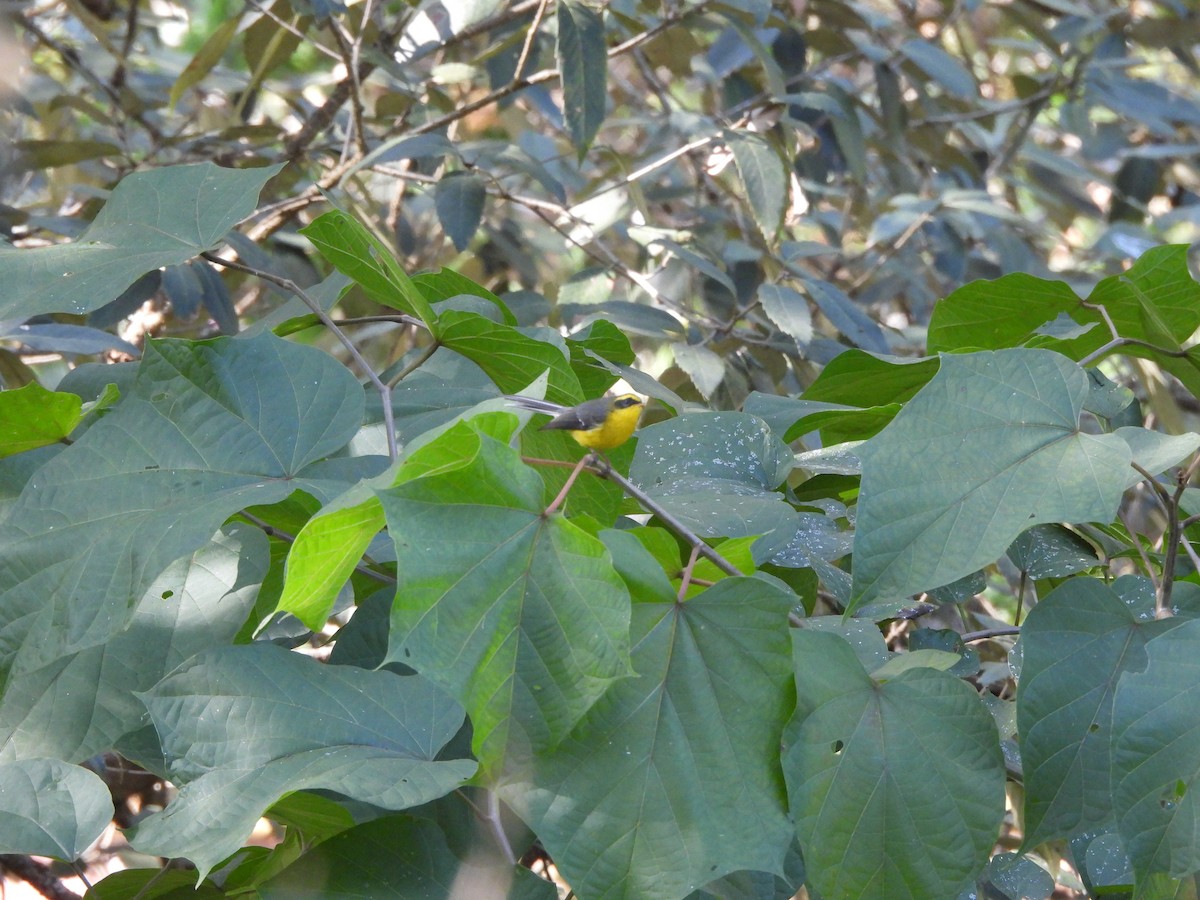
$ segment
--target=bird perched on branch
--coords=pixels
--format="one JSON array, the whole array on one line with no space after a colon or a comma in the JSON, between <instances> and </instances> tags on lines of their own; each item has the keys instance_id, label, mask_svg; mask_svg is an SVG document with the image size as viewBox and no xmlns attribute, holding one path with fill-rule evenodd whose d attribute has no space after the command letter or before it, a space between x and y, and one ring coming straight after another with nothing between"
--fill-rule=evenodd
<instances>
[{"instance_id":1,"label":"bird perched on branch","mask_svg":"<svg viewBox=\"0 0 1200 900\"><path fill-rule=\"evenodd\" d=\"M623 445L633 434L646 402L636 394L626 393L619 395L606 394L602 397L569 407L547 401L515 395L506 395L506 399L514 405L527 410L552 415L552 419L540 428L544 430L567 430L580 445L594 451L607 451Z\"/></svg>"},{"instance_id":2,"label":"bird perched on branch","mask_svg":"<svg viewBox=\"0 0 1200 900\"><path fill-rule=\"evenodd\" d=\"M628 441L635 429L645 404L644 400L635 394L628 393L619 395L610 394L570 407L543 400L514 395L506 395L506 399L516 407L553 416L541 429L566 430L581 445L589 450L574 468L560 492L545 511L546 516L553 513L563 502L581 470L589 461L598 466L601 474L610 470L607 461L602 458L602 452L616 448Z\"/></svg>"}]
</instances>

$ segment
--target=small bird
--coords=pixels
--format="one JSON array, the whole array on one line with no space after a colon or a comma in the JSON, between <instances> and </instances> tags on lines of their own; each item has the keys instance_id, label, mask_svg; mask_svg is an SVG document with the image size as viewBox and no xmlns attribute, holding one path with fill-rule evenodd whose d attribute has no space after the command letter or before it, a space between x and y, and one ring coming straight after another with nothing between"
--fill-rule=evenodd
<instances>
[{"instance_id":1,"label":"small bird","mask_svg":"<svg viewBox=\"0 0 1200 900\"><path fill-rule=\"evenodd\" d=\"M535 412L550 414L554 417L540 428L544 430L567 430L580 445L594 451L611 450L625 443L633 434L646 402L636 394L627 393L619 395L610 394L569 407L547 401L515 395L506 395L506 399L516 406Z\"/></svg>"}]
</instances>

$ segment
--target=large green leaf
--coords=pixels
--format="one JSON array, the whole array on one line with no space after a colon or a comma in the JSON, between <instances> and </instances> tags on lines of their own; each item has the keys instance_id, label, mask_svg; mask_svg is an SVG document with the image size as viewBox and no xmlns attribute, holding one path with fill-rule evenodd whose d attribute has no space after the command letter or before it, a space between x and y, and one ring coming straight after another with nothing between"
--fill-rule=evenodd
<instances>
[{"instance_id":1,"label":"large green leaf","mask_svg":"<svg viewBox=\"0 0 1200 900\"><path fill-rule=\"evenodd\" d=\"M404 815L384 817L349 829L303 854L300 859L260 886L257 893L265 900L292 900L303 897L337 898L364 897L380 900L448 900L477 896L495 900L554 900L558 895L553 884L538 877L526 867L508 865L497 855L474 854L463 860L454 854L438 824L428 819Z\"/></svg>"},{"instance_id":2,"label":"large green leaf","mask_svg":"<svg viewBox=\"0 0 1200 900\"><path fill-rule=\"evenodd\" d=\"M1121 674L1142 669L1146 661L1144 646L1148 640L1179 624L1180 620L1145 619L1131 607L1126 598L1096 579L1074 579L1058 587L1037 605L1023 624L1021 643L1023 651L1017 710L1025 784L1025 847L1033 847L1045 841L1094 827L1112 816L1111 762L1113 699ZM1124 578L1117 586L1127 596L1134 586Z\"/></svg>"},{"instance_id":3,"label":"large green leaf","mask_svg":"<svg viewBox=\"0 0 1200 900\"><path fill-rule=\"evenodd\" d=\"M0 763L0 812L4 825L0 832L0 853L41 855L68 860L75 860L97 839L113 818L113 806L108 787L92 772L54 759L39 758Z\"/></svg>"},{"instance_id":4,"label":"large green leaf","mask_svg":"<svg viewBox=\"0 0 1200 900\"><path fill-rule=\"evenodd\" d=\"M339 666L329 666L263 642L250 645L217 648L198 654L142 696L170 762L170 779L184 787L164 811L146 818L137 828L131 841L140 851L168 857L187 857L196 864L201 877L243 843L264 811L288 791L323 788L388 809L405 809L435 799L460 786L477 768L472 760L437 760L438 753L464 722L461 708L424 678Z\"/></svg>"},{"instance_id":5,"label":"large green leaf","mask_svg":"<svg viewBox=\"0 0 1200 900\"><path fill-rule=\"evenodd\" d=\"M756 547L756 555L784 547L797 532L797 513L776 490L792 467L793 455L759 418L741 413L692 413L642 428L629 477L689 528L706 537L763 536L762 547Z\"/></svg>"},{"instance_id":6,"label":"large green leaf","mask_svg":"<svg viewBox=\"0 0 1200 900\"><path fill-rule=\"evenodd\" d=\"M1126 673L1118 684L1113 705L1113 800L1119 831L1139 880L1156 871L1178 878L1200 871L1200 842L1196 837L1200 814L1200 718L1200 619L1189 620L1145 643L1147 663L1143 671Z\"/></svg>"},{"instance_id":7,"label":"large green leaf","mask_svg":"<svg viewBox=\"0 0 1200 900\"><path fill-rule=\"evenodd\" d=\"M634 565L652 576L627 576L638 597L632 626L636 677L614 683L560 747L534 760L528 771L505 786L501 794L534 829L574 890L582 897L637 898L679 898L722 875L745 868L783 874L783 859L794 835L785 814L778 762L780 733L790 707L787 613L796 598L772 584L752 578L727 579L685 603L677 603L662 571L630 535L606 536L616 558L635 556Z\"/></svg>"},{"instance_id":8,"label":"large green leaf","mask_svg":"<svg viewBox=\"0 0 1200 900\"><path fill-rule=\"evenodd\" d=\"M869 601L892 601L946 584L995 561L1021 532L1032 525L1051 522L1110 521L1124 490L1136 480L1129 462L1142 458L1121 434L1087 434L1080 429L1079 417L1089 393L1086 372L1063 356L1045 350L1010 350L943 357L939 372L880 434L858 449L864 468L856 523L853 608ZM1169 444L1175 462L1200 443L1200 435L1174 439L1134 429L1156 448Z\"/></svg>"},{"instance_id":9,"label":"large green leaf","mask_svg":"<svg viewBox=\"0 0 1200 900\"><path fill-rule=\"evenodd\" d=\"M840 353L824 367L818 377L802 394L804 400L837 403L862 408L907 401L929 382L939 368L939 361L936 357L917 360L894 358L883 358L855 348L850 348Z\"/></svg>"},{"instance_id":10,"label":"large green leaf","mask_svg":"<svg viewBox=\"0 0 1200 900\"><path fill-rule=\"evenodd\" d=\"M1040 279L1024 274L1013 274L991 282L979 281L963 286L935 308L928 331L929 352L967 348L997 349L1025 344L1052 348L1076 360L1085 357L1112 339L1108 325L1097 309L1084 307L1079 297L1065 283ZM1179 378L1194 393L1200 393L1200 361L1194 353L1182 357L1158 352L1155 348L1177 353L1200 325L1200 284L1193 279L1187 266L1187 245L1165 245L1146 252L1124 273L1101 280L1086 299L1090 307L1103 306L1119 336L1147 342L1149 346L1129 345L1120 348L1122 353L1152 359ZM1080 325L1096 325L1078 337L1063 339L1040 335L1039 330L1063 313Z\"/></svg>"},{"instance_id":11,"label":"large green leaf","mask_svg":"<svg viewBox=\"0 0 1200 900\"><path fill-rule=\"evenodd\" d=\"M918 667L880 685L866 674L849 644L836 634L803 630L794 632L798 707L785 735L784 772L810 883L825 900L917 900L955 896L982 868L995 841L1004 813L1004 765L995 722L970 686L944 672Z\"/></svg>"},{"instance_id":12,"label":"large green leaf","mask_svg":"<svg viewBox=\"0 0 1200 900\"><path fill-rule=\"evenodd\" d=\"M104 642L125 625L131 608L169 563L207 543L226 518L248 505L276 503L298 488L325 500L362 475L360 459L321 461L347 443L362 421L363 391L351 374L328 355L264 334L250 340L154 341L147 349L128 397L79 438L34 473L0 525L0 665L27 673L63 656Z\"/></svg>"},{"instance_id":13,"label":"large green leaf","mask_svg":"<svg viewBox=\"0 0 1200 900\"><path fill-rule=\"evenodd\" d=\"M225 169L208 162L135 172L121 181L91 225L72 243L22 250L0 247L0 282L6 286L0 305L0 318L24 318L51 312L87 313L107 304L148 271L162 267L182 264L202 252L218 246L225 233L254 210L261 187L282 168L282 164L254 169Z\"/></svg>"},{"instance_id":14,"label":"large green leaf","mask_svg":"<svg viewBox=\"0 0 1200 900\"><path fill-rule=\"evenodd\" d=\"M545 749L562 738L613 680L628 675L629 596L601 543L560 516L544 517L543 482L510 447L479 430L486 420L457 424L425 449L446 447L459 456L459 462L379 493L397 553L398 581L388 659L405 663L448 689L466 708L472 720L474 749L485 769L496 770L507 758Z\"/></svg>"},{"instance_id":15,"label":"large green leaf","mask_svg":"<svg viewBox=\"0 0 1200 900\"><path fill-rule=\"evenodd\" d=\"M583 158L604 118L607 98L606 88L608 64L603 21L599 11L581 0L556 0L558 34L556 55L563 87L563 113L579 158Z\"/></svg>"},{"instance_id":16,"label":"large green leaf","mask_svg":"<svg viewBox=\"0 0 1200 900\"><path fill-rule=\"evenodd\" d=\"M337 270L354 279L371 299L419 318L428 327L432 328L437 316L420 290L402 269L389 248L358 221L340 210L335 209L317 218L301 231Z\"/></svg>"},{"instance_id":17,"label":"large green leaf","mask_svg":"<svg viewBox=\"0 0 1200 900\"><path fill-rule=\"evenodd\" d=\"M105 643L59 658L40 668L11 676L0 709L0 754L27 757L50 755L79 762L114 747L123 736L144 724L145 708L133 692L147 689L191 655L234 638L251 608L267 567L267 540L261 531L245 525L233 525L191 555L172 563L150 586L136 606L127 626Z\"/></svg>"},{"instance_id":18,"label":"large green leaf","mask_svg":"<svg viewBox=\"0 0 1200 900\"><path fill-rule=\"evenodd\" d=\"M544 372L549 371L549 383L545 399L566 405L573 405L583 400L578 381L563 350L546 341L537 339L512 326L494 322L476 313L458 310L447 310L440 315L436 336L439 343L471 360L486 372L503 393L516 393L532 383Z\"/></svg>"}]
</instances>

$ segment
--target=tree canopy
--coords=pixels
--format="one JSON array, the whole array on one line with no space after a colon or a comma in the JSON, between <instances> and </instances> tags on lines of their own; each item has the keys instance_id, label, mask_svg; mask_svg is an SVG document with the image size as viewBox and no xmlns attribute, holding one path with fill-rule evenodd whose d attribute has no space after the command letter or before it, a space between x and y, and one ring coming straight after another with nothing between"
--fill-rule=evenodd
<instances>
[{"instance_id":1,"label":"tree canopy","mask_svg":"<svg viewBox=\"0 0 1200 900\"><path fill-rule=\"evenodd\" d=\"M1198 888L1196 660L1200 659L1200 501L1192 483L1200 457L1200 287L1188 264L1200 219L1200 15L1185 0L921 0L696 0L216 1L193 5L81 0L10 8L1 22L0 118L12 140L0 148L0 806L0 869L64 893L45 857L73 863L99 897L239 896L759 898L1194 897ZM506 398L519 393L570 407L617 387L649 398L636 438L572 472L585 450ZM100 879L85 864L119 852L132 862Z\"/></svg>"}]
</instances>

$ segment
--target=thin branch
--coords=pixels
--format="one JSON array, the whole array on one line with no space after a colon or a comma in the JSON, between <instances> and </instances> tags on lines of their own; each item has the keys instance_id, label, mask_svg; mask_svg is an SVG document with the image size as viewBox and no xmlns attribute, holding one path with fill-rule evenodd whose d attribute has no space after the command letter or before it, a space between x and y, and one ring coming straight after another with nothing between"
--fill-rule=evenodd
<instances>
[{"instance_id":1,"label":"thin branch","mask_svg":"<svg viewBox=\"0 0 1200 900\"><path fill-rule=\"evenodd\" d=\"M685 598L690 584L693 583L692 577L694 568L698 559L698 548L693 546L688 562L682 572L681 581L677 596L678 599L681 603Z\"/></svg>"},{"instance_id":2,"label":"thin branch","mask_svg":"<svg viewBox=\"0 0 1200 900\"><path fill-rule=\"evenodd\" d=\"M1001 636L1015 635L1019 635L1021 631L1020 626L1003 626L985 630L965 633L961 635L961 640L965 643L969 643Z\"/></svg>"},{"instance_id":3,"label":"thin branch","mask_svg":"<svg viewBox=\"0 0 1200 900\"><path fill-rule=\"evenodd\" d=\"M732 576L741 576L742 572L713 548L708 545L697 535L638 487L614 470L607 461L601 459L594 462L593 469L602 477L612 480L621 486L626 493L634 498L648 511L663 521L666 525L700 554L711 561L722 571Z\"/></svg>"},{"instance_id":4,"label":"thin branch","mask_svg":"<svg viewBox=\"0 0 1200 900\"><path fill-rule=\"evenodd\" d=\"M393 412L391 404L391 388L383 383L342 330L334 322L316 300L291 279L281 277L245 264L225 259L211 252L204 252L200 256L218 265L247 273L284 289L299 297L335 336L362 370L380 395L390 461L394 461L398 455Z\"/></svg>"},{"instance_id":5,"label":"thin branch","mask_svg":"<svg viewBox=\"0 0 1200 900\"><path fill-rule=\"evenodd\" d=\"M504 86L479 97L438 118L430 120L411 130L412 135L437 131L470 114L530 86L558 79L560 75L558 68L549 68L522 78L515 78ZM703 10L706 5L702 3L675 11L651 28L608 50L606 57L610 60L629 52L655 38L658 34Z\"/></svg>"},{"instance_id":6,"label":"thin branch","mask_svg":"<svg viewBox=\"0 0 1200 900\"><path fill-rule=\"evenodd\" d=\"M549 0L540 0L533 19L528 31L514 71L513 80L519 80L523 74L539 27L548 5Z\"/></svg>"},{"instance_id":7,"label":"thin branch","mask_svg":"<svg viewBox=\"0 0 1200 900\"><path fill-rule=\"evenodd\" d=\"M1160 596L1161 588L1161 581L1155 572L1154 568L1139 539L1139 534L1132 526L1125 515L1119 511L1118 517L1131 537L1132 542L1142 562L1147 575L1155 589L1156 597Z\"/></svg>"},{"instance_id":8,"label":"thin branch","mask_svg":"<svg viewBox=\"0 0 1200 900\"><path fill-rule=\"evenodd\" d=\"M1140 339L1124 337L1117 337L1081 359L1077 362L1081 367L1085 367L1116 349L1125 346L1135 346L1145 348L1165 356L1176 358L1184 358L1189 356L1191 349L1183 349L1175 350L1161 347Z\"/></svg>"},{"instance_id":9,"label":"thin branch","mask_svg":"<svg viewBox=\"0 0 1200 900\"><path fill-rule=\"evenodd\" d=\"M328 47L291 23L286 21L271 9L262 5L256 0L244 0L248 5L283 29L301 39L305 46L310 46L320 53L336 61L342 60L335 49Z\"/></svg>"},{"instance_id":10,"label":"thin branch","mask_svg":"<svg viewBox=\"0 0 1200 900\"><path fill-rule=\"evenodd\" d=\"M359 158L366 155L369 151L363 121L363 112L361 96L361 83L359 76L355 48L361 40L361 29L358 38L351 38L343 30L342 25L333 17L329 17L327 25L338 47L341 59L352 81L352 88L348 97L351 106L352 136L348 134L341 157L343 161L350 157L349 144L351 137L356 144Z\"/></svg>"},{"instance_id":11,"label":"thin branch","mask_svg":"<svg viewBox=\"0 0 1200 900\"><path fill-rule=\"evenodd\" d=\"M134 46L138 24L139 9L140 3L130 3L126 16L125 32L119 56L111 78L111 84L118 90L125 85L128 62Z\"/></svg>"}]
</instances>

